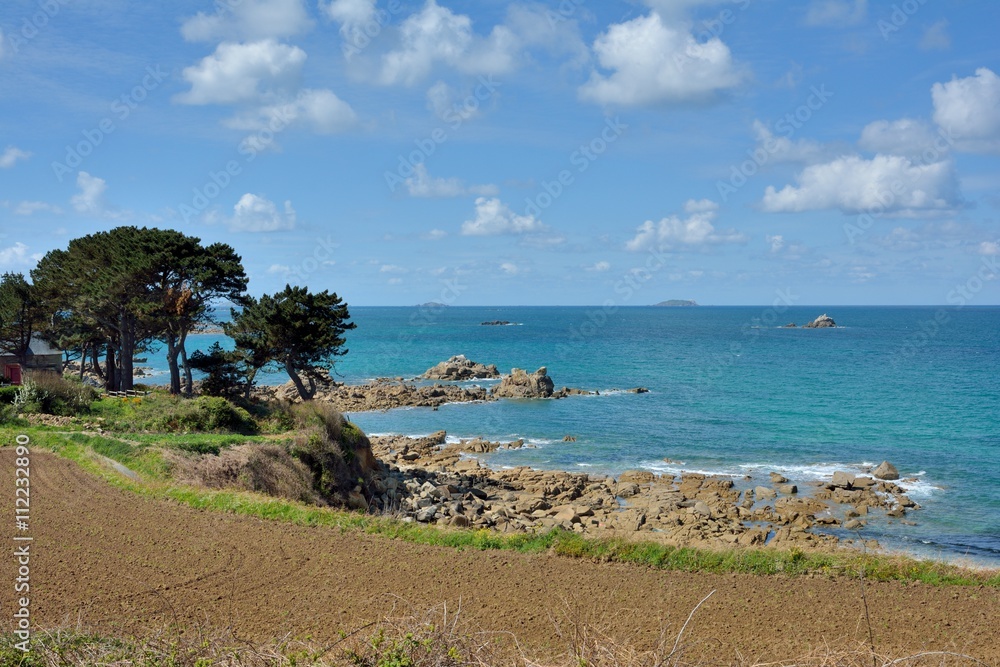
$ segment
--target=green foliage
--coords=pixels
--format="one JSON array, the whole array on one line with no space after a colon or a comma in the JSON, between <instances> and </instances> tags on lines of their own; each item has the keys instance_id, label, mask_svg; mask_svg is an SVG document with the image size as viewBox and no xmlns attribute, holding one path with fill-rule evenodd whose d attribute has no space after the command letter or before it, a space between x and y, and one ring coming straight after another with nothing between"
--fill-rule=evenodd
<instances>
[{"instance_id":1,"label":"green foliage","mask_svg":"<svg viewBox=\"0 0 1000 667\"><path fill-rule=\"evenodd\" d=\"M346 354L344 333L356 327L350 321L347 307L338 296L325 290L314 294L305 288L286 285L284 290L274 295L264 295L259 300L248 297L243 310L232 310L232 322L224 325L225 332L235 340L238 353L247 367L251 383L254 374L262 368L273 366L284 368L294 383L303 399L310 399L314 391L313 377L314 369L321 366L332 367L336 357ZM304 373L310 382L308 390L303 384L301 377Z\"/></svg>"},{"instance_id":2,"label":"green foliage","mask_svg":"<svg viewBox=\"0 0 1000 667\"><path fill-rule=\"evenodd\" d=\"M23 274L17 273L4 273L0 278L0 348L14 354L22 364L27 363L27 354L33 335L45 320L45 311L37 290L27 282Z\"/></svg>"},{"instance_id":3,"label":"green foliage","mask_svg":"<svg viewBox=\"0 0 1000 667\"><path fill-rule=\"evenodd\" d=\"M220 397L205 396L189 399L158 392L147 396L123 398L107 397L93 404L92 411L108 430L118 432L203 433L221 433L252 434L258 432L257 424L248 411Z\"/></svg>"},{"instance_id":4,"label":"green foliage","mask_svg":"<svg viewBox=\"0 0 1000 667\"><path fill-rule=\"evenodd\" d=\"M68 416L88 413L91 405L97 396L96 390L82 384L68 381L56 374L43 372L27 374L14 399L14 406L21 412Z\"/></svg>"},{"instance_id":5,"label":"green foliage","mask_svg":"<svg viewBox=\"0 0 1000 667\"><path fill-rule=\"evenodd\" d=\"M14 403L19 391L19 386L0 386L0 405L10 405Z\"/></svg>"},{"instance_id":6,"label":"green foliage","mask_svg":"<svg viewBox=\"0 0 1000 667\"><path fill-rule=\"evenodd\" d=\"M238 355L223 349L219 343L215 341L205 354L199 350L194 352L189 359L190 368L207 374L201 384L201 394L209 396L219 396L226 397L239 395L245 393L246 376L240 369L238 363Z\"/></svg>"}]
</instances>

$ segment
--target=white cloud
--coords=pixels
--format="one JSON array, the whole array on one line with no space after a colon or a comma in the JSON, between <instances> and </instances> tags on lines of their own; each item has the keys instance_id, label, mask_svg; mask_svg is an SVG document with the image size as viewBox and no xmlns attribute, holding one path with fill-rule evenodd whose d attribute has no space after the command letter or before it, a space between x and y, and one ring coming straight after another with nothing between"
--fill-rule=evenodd
<instances>
[{"instance_id":1,"label":"white cloud","mask_svg":"<svg viewBox=\"0 0 1000 667\"><path fill-rule=\"evenodd\" d=\"M42 253L28 254L29 247L25 244L21 242L17 242L13 245L6 248L0 248L0 268L5 269L14 269L26 267L36 262L41 259Z\"/></svg>"},{"instance_id":2,"label":"white cloud","mask_svg":"<svg viewBox=\"0 0 1000 667\"><path fill-rule=\"evenodd\" d=\"M977 253L981 255L992 256L1000 255L1000 242L992 241L982 241L977 248Z\"/></svg>"},{"instance_id":3,"label":"white cloud","mask_svg":"<svg viewBox=\"0 0 1000 667\"><path fill-rule=\"evenodd\" d=\"M633 105L648 105L704 101L739 84L743 77L735 65L729 49L717 36L700 43L691 32L689 24L667 24L655 10L648 15L612 26L595 40L593 48L601 67L613 72L607 76L594 70L589 81L578 90L582 99L602 104Z\"/></svg>"},{"instance_id":4,"label":"white cloud","mask_svg":"<svg viewBox=\"0 0 1000 667\"><path fill-rule=\"evenodd\" d=\"M438 63L468 74L502 74L513 69L521 42L506 25L496 25L487 38L474 34L470 16L454 13L449 9L438 5L435 0L427 0L423 9L407 18L399 27L399 47L383 56L379 79L381 83L412 85L426 78Z\"/></svg>"},{"instance_id":5,"label":"white cloud","mask_svg":"<svg viewBox=\"0 0 1000 667\"><path fill-rule=\"evenodd\" d=\"M833 26L842 27L862 23L867 17L867 0L812 0L807 10L805 21L807 25L824 27Z\"/></svg>"},{"instance_id":6,"label":"white cloud","mask_svg":"<svg viewBox=\"0 0 1000 667\"><path fill-rule=\"evenodd\" d=\"M925 51L936 50L944 51L950 49L951 45L951 39L948 31L949 21L946 19L942 19L927 27L924 32L919 43L919 48Z\"/></svg>"},{"instance_id":7,"label":"white cloud","mask_svg":"<svg viewBox=\"0 0 1000 667\"><path fill-rule=\"evenodd\" d=\"M509 262L505 262L500 265L501 270L508 275L516 275L522 271L516 264Z\"/></svg>"},{"instance_id":8,"label":"white cloud","mask_svg":"<svg viewBox=\"0 0 1000 667\"><path fill-rule=\"evenodd\" d=\"M506 205L497 198L480 197L475 200L476 212L475 219L464 222L462 226L462 235L478 236L540 232L545 230L544 225L532 215L521 216L516 214Z\"/></svg>"},{"instance_id":9,"label":"white cloud","mask_svg":"<svg viewBox=\"0 0 1000 667\"><path fill-rule=\"evenodd\" d=\"M775 137L771 130L759 120L755 120L753 126L756 136L757 143L760 148L764 149L768 156L767 161L778 163L786 162L797 163L810 163L822 158L828 151L816 141L804 139L793 141L787 136L781 136Z\"/></svg>"},{"instance_id":10,"label":"white cloud","mask_svg":"<svg viewBox=\"0 0 1000 667\"><path fill-rule=\"evenodd\" d=\"M425 240L438 240L447 237L447 232L443 230L439 229L433 229L425 234L421 235L421 238Z\"/></svg>"},{"instance_id":11,"label":"white cloud","mask_svg":"<svg viewBox=\"0 0 1000 667\"><path fill-rule=\"evenodd\" d=\"M1000 152L1000 78L989 68L978 68L974 75L966 78L954 78L946 83L935 83L931 89L934 108L934 121L953 136L957 147L972 152Z\"/></svg>"},{"instance_id":12,"label":"white cloud","mask_svg":"<svg viewBox=\"0 0 1000 667\"><path fill-rule=\"evenodd\" d=\"M686 219L675 215L661 219L658 223L648 220L638 227L636 236L626 243L626 250L636 252L657 248L672 248L680 246L696 247L729 243L744 243L747 237L735 230L717 231L712 223L717 216L718 205L708 199L703 200L688 200L685 205Z\"/></svg>"},{"instance_id":13,"label":"white cloud","mask_svg":"<svg viewBox=\"0 0 1000 667\"><path fill-rule=\"evenodd\" d=\"M893 121L881 120L870 123L863 129L859 142L860 147L865 150L877 153L906 156L913 158L919 156L928 149L934 149L938 136L928 124L922 121L906 118Z\"/></svg>"},{"instance_id":14,"label":"white cloud","mask_svg":"<svg viewBox=\"0 0 1000 667\"><path fill-rule=\"evenodd\" d=\"M294 229L296 220L296 214L290 201L284 201L284 210L280 211L274 202L254 194L248 193L243 195L234 207L234 215L227 221L230 230L237 232L267 232Z\"/></svg>"},{"instance_id":15,"label":"white cloud","mask_svg":"<svg viewBox=\"0 0 1000 667\"><path fill-rule=\"evenodd\" d=\"M796 178L799 187L787 185L779 191L772 186L767 186L762 204L763 210L770 212L798 212L823 209L839 209L845 213L857 213L865 211L884 211L891 214L910 216L931 212L950 211L962 205L953 163L949 160L924 165L912 162L906 157L880 154L869 160L858 156L844 156L829 162L806 167Z\"/></svg>"},{"instance_id":16,"label":"white cloud","mask_svg":"<svg viewBox=\"0 0 1000 667\"><path fill-rule=\"evenodd\" d=\"M47 212L55 214L62 214L63 210L57 206L43 202L33 201L22 201L15 207L14 212L15 215L30 216L37 212Z\"/></svg>"},{"instance_id":17,"label":"white cloud","mask_svg":"<svg viewBox=\"0 0 1000 667\"><path fill-rule=\"evenodd\" d=\"M341 33L348 34L356 29L364 27L368 23L376 16L376 0L332 0L328 2L320 1L319 6L323 13L329 18L341 24Z\"/></svg>"},{"instance_id":18,"label":"white cloud","mask_svg":"<svg viewBox=\"0 0 1000 667\"><path fill-rule=\"evenodd\" d=\"M287 274L291 272L291 268L289 266L280 264L273 264L265 271L269 274Z\"/></svg>"},{"instance_id":19,"label":"white cloud","mask_svg":"<svg viewBox=\"0 0 1000 667\"><path fill-rule=\"evenodd\" d=\"M181 33L185 40L205 42L224 40L256 40L264 38L279 38L288 37L308 30L313 25L301 0L241 0L237 2L227 2L225 6L217 2L220 11L210 14L200 12L182 22Z\"/></svg>"},{"instance_id":20,"label":"white cloud","mask_svg":"<svg viewBox=\"0 0 1000 667\"><path fill-rule=\"evenodd\" d=\"M782 235L767 235L766 240L770 247L771 253L779 253L785 246L785 241Z\"/></svg>"},{"instance_id":21,"label":"white cloud","mask_svg":"<svg viewBox=\"0 0 1000 667\"><path fill-rule=\"evenodd\" d=\"M351 106L329 90L302 89L293 101L262 106L250 112L242 114L223 122L226 126L234 129L256 131L277 127L286 128L292 126L305 127L318 134L329 135L344 132L357 124L358 118Z\"/></svg>"},{"instance_id":22,"label":"white cloud","mask_svg":"<svg viewBox=\"0 0 1000 667\"><path fill-rule=\"evenodd\" d=\"M13 167L18 160L24 160L29 158L32 154L32 153L22 150L13 146L8 146L0 156L0 167L5 169Z\"/></svg>"},{"instance_id":23,"label":"white cloud","mask_svg":"<svg viewBox=\"0 0 1000 667\"><path fill-rule=\"evenodd\" d=\"M248 43L221 43L211 56L207 56L199 64L183 69L182 77L192 86L190 90L174 97L177 102L194 105L239 103L259 100L271 92L292 90L297 87L301 69L307 57L306 53L297 47L279 43L272 39Z\"/></svg>"},{"instance_id":24,"label":"white cloud","mask_svg":"<svg viewBox=\"0 0 1000 667\"><path fill-rule=\"evenodd\" d=\"M380 273L393 273L395 274L406 273L409 271L407 269L401 266L390 264L383 264L380 268Z\"/></svg>"},{"instance_id":25,"label":"white cloud","mask_svg":"<svg viewBox=\"0 0 1000 667\"><path fill-rule=\"evenodd\" d=\"M606 272L611 269L611 264L607 261L602 261L597 262L591 266L585 267L585 270L589 272Z\"/></svg>"},{"instance_id":26,"label":"white cloud","mask_svg":"<svg viewBox=\"0 0 1000 667\"><path fill-rule=\"evenodd\" d=\"M392 285L398 285L404 283L403 279L398 277L393 277L395 278L390 278L387 282L387 284Z\"/></svg>"},{"instance_id":27,"label":"white cloud","mask_svg":"<svg viewBox=\"0 0 1000 667\"><path fill-rule=\"evenodd\" d=\"M77 185L79 192L71 198L70 202L77 213L99 217L103 216L108 212L104 198L104 194L107 188L106 181L98 177L91 176L88 172L80 171L77 177Z\"/></svg>"},{"instance_id":28,"label":"white cloud","mask_svg":"<svg viewBox=\"0 0 1000 667\"><path fill-rule=\"evenodd\" d=\"M435 198L443 198L464 196L469 194L476 195L490 196L498 194L498 188L493 184L465 186L461 180L456 178L436 178L430 176L424 164L420 164L415 167L415 174L405 180L409 194L414 197Z\"/></svg>"}]
</instances>

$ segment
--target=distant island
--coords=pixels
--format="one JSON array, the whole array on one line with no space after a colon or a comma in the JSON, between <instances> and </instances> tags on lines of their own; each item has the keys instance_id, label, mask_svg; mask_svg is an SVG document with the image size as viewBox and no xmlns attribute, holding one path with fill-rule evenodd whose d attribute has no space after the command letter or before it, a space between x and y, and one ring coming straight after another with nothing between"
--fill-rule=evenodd
<instances>
[{"instance_id":1,"label":"distant island","mask_svg":"<svg viewBox=\"0 0 1000 667\"><path fill-rule=\"evenodd\" d=\"M655 306L660 307L689 307L699 305L693 300L680 300L672 299L655 304Z\"/></svg>"},{"instance_id":2,"label":"distant island","mask_svg":"<svg viewBox=\"0 0 1000 667\"><path fill-rule=\"evenodd\" d=\"M415 307L422 308L443 308L447 307L447 304L436 302L426 302L428 303L419 304Z\"/></svg>"}]
</instances>

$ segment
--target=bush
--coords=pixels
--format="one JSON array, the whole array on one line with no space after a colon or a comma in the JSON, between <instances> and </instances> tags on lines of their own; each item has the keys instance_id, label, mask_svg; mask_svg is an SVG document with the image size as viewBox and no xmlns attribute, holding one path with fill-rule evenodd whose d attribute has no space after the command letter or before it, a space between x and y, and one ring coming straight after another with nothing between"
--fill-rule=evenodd
<instances>
[{"instance_id":1,"label":"bush","mask_svg":"<svg viewBox=\"0 0 1000 667\"><path fill-rule=\"evenodd\" d=\"M21 412L71 416L89 412L91 404L98 396L93 388L77 383L69 382L57 374L49 372L37 372L26 376L15 397L14 404Z\"/></svg>"},{"instance_id":2,"label":"bush","mask_svg":"<svg viewBox=\"0 0 1000 667\"><path fill-rule=\"evenodd\" d=\"M221 397L202 396L192 400L178 399L172 410L164 411L153 424L154 428L170 431L228 432L232 433L251 434L257 432L257 427L252 417L245 409L238 407Z\"/></svg>"},{"instance_id":3,"label":"bush","mask_svg":"<svg viewBox=\"0 0 1000 667\"><path fill-rule=\"evenodd\" d=\"M12 405L15 401L21 387L15 386L0 386L0 405Z\"/></svg>"}]
</instances>

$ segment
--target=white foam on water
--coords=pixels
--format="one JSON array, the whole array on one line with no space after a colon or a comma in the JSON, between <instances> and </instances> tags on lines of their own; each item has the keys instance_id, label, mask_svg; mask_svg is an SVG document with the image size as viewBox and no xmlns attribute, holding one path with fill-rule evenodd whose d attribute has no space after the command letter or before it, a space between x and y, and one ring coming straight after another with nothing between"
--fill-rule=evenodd
<instances>
[{"instance_id":1,"label":"white foam on water","mask_svg":"<svg viewBox=\"0 0 1000 667\"><path fill-rule=\"evenodd\" d=\"M744 473L733 472L730 470L712 470L693 468L689 468L682 464L670 464L663 462L651 462L648 461L640 463L640 467L659 474L668 473L673 475L686 474L700 474L708 476L721 477L743 477Z\"/></svg>"}]
</instances>

